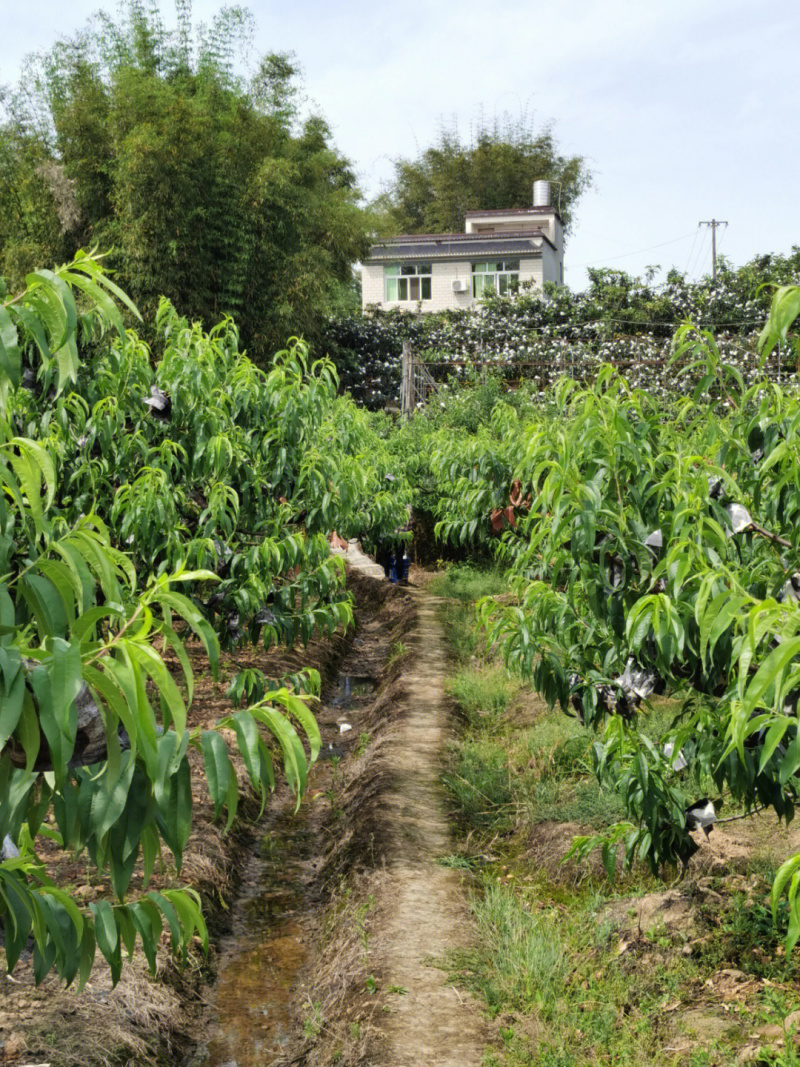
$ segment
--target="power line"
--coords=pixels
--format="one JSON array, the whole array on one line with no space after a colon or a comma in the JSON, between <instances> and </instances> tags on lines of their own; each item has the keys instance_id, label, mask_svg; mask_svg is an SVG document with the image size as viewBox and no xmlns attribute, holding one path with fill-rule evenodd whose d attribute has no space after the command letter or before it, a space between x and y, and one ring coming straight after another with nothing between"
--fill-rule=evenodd
<instances>
[{"instance_id":1,"label":"power line","mask_svg":"<svg viewBox=\"0 0 800 1067\"><path fill-rule=\"evenodd\" d=\"M689 276L698 274L701 266L704 261L706 252L706 246L709 239L708 232L701 232L702 236L696 254L689 271Z\"/></svg>"},{"instance_id":2,"label":"power line","mask_svg":"<svg viewBox=\"0 0 800 1067\"><path fill-rule=\"evenodd\" d=\"M615 256L605 257L604 259L580 264L571 264L565 269L578 269L591 266L600 265L606 262L628 257L686 240L693 235L690 233L680 237L658 244L637 250Z\"/></svg>"},{"instance_id":3,"label":"power line","mask_svg":"<svg viewBox=\"0 0 800 1067\"><path fill-rule=\"evenodd\" d=\"M689 265L692 259L700 229L699 224L694 233L694 237L692 245L689 254L684 272L687 277L689 273Z\"/></svg>"}]
</instances>

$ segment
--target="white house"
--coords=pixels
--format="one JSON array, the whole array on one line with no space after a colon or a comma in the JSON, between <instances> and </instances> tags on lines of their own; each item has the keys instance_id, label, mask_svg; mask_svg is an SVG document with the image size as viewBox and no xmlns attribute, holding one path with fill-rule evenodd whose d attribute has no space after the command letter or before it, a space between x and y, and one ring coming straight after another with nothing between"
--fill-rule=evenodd
<instances>
[{"instance_id":1,"label":"white house","mask_svg":"<svg viewBox=\"0 0 800 1067\"><path fill-rule=\"evenodd\" d=\"M466 212L465 233L447 234L404 235L385 239L371 247L369 257L362 265L362 305L424 312L469 308L481 297L494 293L505 294L527 281L541 288L544 281L563 283L563 225L559 213L550 205L549 182L538 181L533 184L533 204L531 208Z\"/></svg>"}]
</instances>

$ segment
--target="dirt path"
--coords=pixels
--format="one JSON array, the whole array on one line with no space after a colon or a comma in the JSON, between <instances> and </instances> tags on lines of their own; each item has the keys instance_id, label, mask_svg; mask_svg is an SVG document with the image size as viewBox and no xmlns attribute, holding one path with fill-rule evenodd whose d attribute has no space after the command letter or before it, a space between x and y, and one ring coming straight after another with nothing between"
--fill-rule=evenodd
<instances>
[{"instance_id":1,"label":"dirt path","mask_svg":"<svg viewBox=\"0 0 800 1067\"><path fill-rule=\"evenodd\" d=\"M398 988L385 1019L385 1044L381 1067L478 1067L489 1040L486 1024L475 1001L446 983L445 973L428 962L470 942L471 928L468 907L458 872L442 867L436 860L453 851L441 778L443 748L448 733L448 711L443 684L447 666L444 638L433 597L421 590L412 589L417 611L417 623L405 642L412 651L404 677L404 697L395 711L396 731L388 743L388 760L394 771L383 800L387 845L384 855L391 877L379 900L370 954L379 964L387 988Z\"/></svg>"}]
</instances>

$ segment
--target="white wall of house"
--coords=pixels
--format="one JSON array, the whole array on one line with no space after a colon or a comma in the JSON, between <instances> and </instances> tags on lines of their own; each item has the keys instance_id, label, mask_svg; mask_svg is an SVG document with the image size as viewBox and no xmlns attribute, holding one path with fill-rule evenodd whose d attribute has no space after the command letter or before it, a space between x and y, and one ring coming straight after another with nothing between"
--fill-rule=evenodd
<instances>
[{"instance_id":1,"label":"white wall of house","mask_svg":"<svg viewBox=\"0 0 800 1067\"><path fill-rule=\"evenodd\" d=\"M361 274L362 292L362 307L384 303L385 288L384 281L384 264L365 262L362 266Z\"/></svg>"},{"instance_id":2,"label":"white wall of house","mask_svg":"<svg viewBox=\"0 0 800 1067\"><path fill-rule=\"evenodd\" d=\"M386 309L395 308L413 311L434 312L452 309L467 309L476 303L472 295L472 258L461 260L433 261L432 265L431 284L431 299L419 302L409 301L395 301L389 302L385 300L384 263L365 263L362 268L362 306L379 305ZM553 249L543 240L541 250L541 256L520 258L519 283L530 282L541 289L543 280L558 281L558 257ZM453 281L466 282L467 291L453 292Z\"/></svg>"},{"instance_id":3,"label":"white wall of house","mask_svg":"<svg viewBox=\"0 0 800 1067\"><path fill-rule=\"evenodd\" d=\"M506 213L500 212L476 212L473 216L468 213L465 223L465 233L486 234L492 233L503 234L517 233L535 228L541 230L563 255L563 228L560 218L552 208L534 208L526 210Z\"/></svg>"},{"instance_id":4,"label":"white wall of house","mask_svg":"<svg viewBox=\"0 0 800 1067\"><path fill-rule=\"evenodd\" d=\"M537 288L541 288L543 279L543 258L522 258L520 261L520 283L532 281ZM544 241L542 251L549 248Z\"/></svg>"},{"instance_id":5,"label":"white wall of house","mask_svg":"<svg viewBox=\"0 0 800 1067\"><path fill-rule=\"evenodd\" d=\"M563 284L563 257L558 254L552 247L545 242L542 242L541 276L540 285L545 281L551 281L559 284Z\"/></svg>"}]
</instances>

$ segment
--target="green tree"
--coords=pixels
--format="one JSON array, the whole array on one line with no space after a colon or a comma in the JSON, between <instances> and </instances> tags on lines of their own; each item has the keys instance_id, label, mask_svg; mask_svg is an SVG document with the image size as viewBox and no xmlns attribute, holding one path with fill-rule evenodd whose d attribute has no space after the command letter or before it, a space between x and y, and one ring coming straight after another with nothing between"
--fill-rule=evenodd
<instances>
[{"instance_id":1,"label":"green tree","mask_svg":"<svg viewBox=\"0 0 800 1067\"><path fill-rule=\"evenodd\" d=\"M415 159L398 158L394 162L395 176L373 204L385 232L455 232L463 230L465 211L528 207L532 201L532 182L543 178L561 184L556 193L561 214L568 231L573 220L574 205L591 183L591 174L583 156L562 156L551 125L536 133L526 116L516 120L507 115L490 121L480 121L470 144L464 141L456 127L443 126L436 142Z\"/></svg>"},{"instance_id":2,"label":"green tree","mask_svg":"<svg viewBox=\"0 0 800 1067\"><path fill-rule=\"evenodd\" d=\"M192 667L184 645L189 636L202 642L214 677L221 647L303 643L353 621L342 561L331 557L326 534L335 527L344 537L386 535L405 521L408 495L403 475L387 480L395 462L367 415L338 393L335 371L325 359L309 364L306 345L297 341L261 370L239 351L236 326L227 318L208 333L181 318L165 299L157 314L160 360L123 321L123 309L136 321L137 309L93 257L80 253L68 267L31 272L22 291L0 297L0 844L0 941L12 970L32 932L37 983L54 967L66 981L86 982L98 947L118 980L122 954L139 936L151 966L165 923L176 947L186 948L196 931L207 937L194 889L148 891L133 878L137 864L146 884L163 843L179 868L191 827L190 752L201 759L215 812L233 822L239 798L237 776L220 729L191 723ZM233 737L262 808L280 765L299 802L321 738L309 706L320 677L309 669L272 681L255 668L238 674L228 692L234 706L216 725ZM47 878L38 851L43 835L74 852L108 878L116 900L104 900L87 912ZM7 836L21 853L10 857Z\"/></svg>"},{"instance_id":3,"label":"green tree","mask_svg":"<svg viewBox=\"0 0 800 1067\"><path fill-rule=\"evenodd\" d=\"M250 82L234 73L234 58L250 40L252 19L244 8L223 9L207 30L193 30L189 3L178 3L178 29L166 31L156 7L131 0L119 21L100 14L93 28L30 62L18 89L5 95L5 119L0 130L3 220L0 224L0 270L14 289L39 262L70 259L81 246L114 249L109 263L151 324L161 295L167 295L186 317L213 326L227 314L236 314L243 343L262 360L292 332L314 337L322 314L341 303L341 291L351 285L353 263L366 249L366 225L352 169L333 147L330 130L318 114L302 120L299 111L299 67L290 55L272 54L262 57Z\"/></svg>"}]
</instances>

